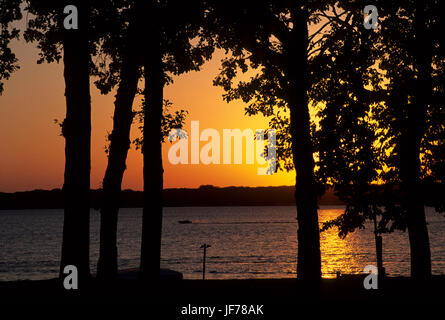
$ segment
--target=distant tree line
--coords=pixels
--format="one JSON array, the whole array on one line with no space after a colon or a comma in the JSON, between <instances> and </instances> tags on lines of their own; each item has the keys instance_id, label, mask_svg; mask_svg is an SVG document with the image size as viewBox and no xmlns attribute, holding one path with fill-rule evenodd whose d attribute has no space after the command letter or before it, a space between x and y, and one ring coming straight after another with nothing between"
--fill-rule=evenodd
<instances>
[{"instance_id":1,"label":"distant tree line","mask_svg":"<svg viewBox=\"0 0 445 320\"><path fill-rule=\"evenodd\" d=\"M295 201L294 196L294 187L289 186L273 187L224 187L203 186L195 189L187 188L172 188L163 190L163 207L210 206L280 206L293 205ZM62 189L55 189L53 190L38 190L22 192L8 193L0 193L0 210L31 209L62 209L64 206ZM142 208L144 204L143 191L126 190L122 190L120 197L120 208ZM104 194L102 189L90 191L90 207L99 210L103 202ZM327 191L319 200L320 205L342 205L345 203L340 200L331 192Z\"/></svg>"}]
</instances>

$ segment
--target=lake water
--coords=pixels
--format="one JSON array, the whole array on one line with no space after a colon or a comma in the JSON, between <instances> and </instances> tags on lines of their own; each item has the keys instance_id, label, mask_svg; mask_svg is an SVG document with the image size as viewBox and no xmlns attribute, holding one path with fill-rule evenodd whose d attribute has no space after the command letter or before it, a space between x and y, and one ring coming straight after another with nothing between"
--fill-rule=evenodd
<instances>
[{"instance_id":1,"label":"lake water","mask_svg":"<svg viewBox=\"0 0 445 320\"><path fill-rule=\"evenodd\" d=\"M162 254L162 267L182 272L185 279L198 279L202 277L202 250L200 246L204 243L212 245L207 251L207 279L283 278L296 276L297 231L295 207L288 206L276 207L196 207L164 208L164 215ZM0 210L0 281L26 279L43 279L57 277L60 257L63 219L63 210ZM337 270L343 273L360 273L367 264L375 264L375 246L372 227L352 233L344 240L338 238L336 230L330 230L321 234L322 267L323 277L334 277ZM120 209L118 235L119 269L134 268L139 264L142 209ZM397 232L383 237L383 256L385 268L390 275L409 275L409 247L407 233ZM430 208L426 208L430 237L434 274L445 274L445 218ZM91 270L95 273L99 246L99 212L91 210ZM320 222L334 218L343 211L343 207L322 207L319 211ZM179 224L179 220L191 220L192 224Z\"/></svg>"}]
</instances>

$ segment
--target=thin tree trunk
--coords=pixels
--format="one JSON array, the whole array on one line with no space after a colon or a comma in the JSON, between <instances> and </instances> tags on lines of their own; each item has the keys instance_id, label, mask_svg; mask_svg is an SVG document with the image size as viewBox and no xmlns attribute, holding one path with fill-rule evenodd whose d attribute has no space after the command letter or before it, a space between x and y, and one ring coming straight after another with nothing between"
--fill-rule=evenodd
<instances>
[{"instance_id":1,"label":"thin tree trunk","mask_svg":"<svg viewBox=\"0 0 445 320\"><path fill-rule=\"evenodd\" d=\"M79 14L79 30L64 30L63 44L64 48L64 69L66 105L66 116L63 126L63 134L66 140L65 151L65 170L63 191L64 195L64 219L61 264L60 273L62 277L65 265L73 265L77 267L79 274L79 283L89 275L89 265L90 181L91 139L91 109L89 75L89 64L90 58L88 40L88 20L89 6L87 1L73 1L69 3L77 6Z\"/></svg>"},{"instance_id":2,"label":"thin tree trunk","mask_svg":"<svg viewBox=\"0 0 445 320\"><path fill-rule=\"evenodd\" d=\"M162 145L161 125L163 108L163 90L164 80L162 64L161 39L161 31L157 15L155 10L149 9L151 13L149 21L149 29L150 35L149 42L150 46L146 49L144 57L145 97L146 104L144 108L144 134L143 149L144 167L143 171L144 179L144 199L143 218L140 271L142 279L158 279L160 274L161 244L162 221L163 201L162 203L163 186Z\"/></svg>"},{"instance_id":3,"label":"thin tree trunk","mask_svg":"<svg viewBox=\"0 0 445 320\"><path fill-rule=\"evenodd\" d=\"M290 85L289 92L290 126L293 160L296 172L296 189L295 194L297 210L298 230L298 248L297 275L299 279L313 281L321 280L321 263L319 234L317 198L314 174L313 148L310 130L310 119L308 105L308 97L307 93L308 87L307 47L308 41L307 16L302 10L296 8L293 12L294 27L292 33L292 40L289 51L289 65Z\"/></svg>"},{"instance_id":4,"label":"thin tree trunk","mask_svg":"<svg viewBox=\"0 0 445 320\"><path fill-rule=\"evenodd\" d=\"M121 187L126 164L127 155L130 147L130 131L133 118L133 112L132 107L137 88L139 76L138 71L138 60L135 48L132 44L135 39L130 34L129 39L128 53L125 56L120 74L120 81L115 100L115 108L113 120L113 130L110 136L110 141L108 163L103 183L103 202L101 210L100 251L100 255L98 263L98 277L104 279L112 279L116 277L118 270L117 245L117 235L118 215L120 204Z\"/></svg>"},{"instance_id":5,"label":"thin tree trunk","mask_svg":"<svg viewBox=\"0 0 445 320\"><path fill-rule=\"evenodd\" d=\"M408 104L408 115L406 135L402 140L401 157L401 165L400 169L402 181L402 187L404 198L404 205L407 211L407 224L409 235L411 258L411 274L413 278L420 279L427 279L431 277L431 256L425 212L420 183L420 145L426 129L426 113L432 89L431 72L432 48L426 28L425 10L423 1L416 2L416 9L414 23L414 27L416 35L416 44L415 55L418 79L413 103Z\"/></svg>"}]
</instances>

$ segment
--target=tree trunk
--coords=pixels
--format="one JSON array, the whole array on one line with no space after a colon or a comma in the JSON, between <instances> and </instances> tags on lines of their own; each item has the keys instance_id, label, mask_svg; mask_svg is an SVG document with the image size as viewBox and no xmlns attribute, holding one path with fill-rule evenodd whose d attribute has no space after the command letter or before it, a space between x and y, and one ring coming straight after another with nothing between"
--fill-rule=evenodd
<instances>
[{"instance_id":1,"label":"tree trunk","mask_svg":"<svg viewBox=\"0 0 445 320\"><path fill-rule=\"evenodd\" d=\"M307 47L308 43L307 14L298 8L292 11L294 26L292 33L292 43L290 44L288 56L290 85L289 90L290 125L293 160L296 172L296 189L295 194L297 210L298 230L298 249L297 272L298 278L302 280L317 281L321 279L321 263L319 233L317 196L314 175L314 168L313 149L310 128L310 119L308 105L308 97L307 93L308 87Z\"/></svg>"},{"instance_id":2,"label":"tree trunk","mask_svg":"<svg viewBox=\"0 0 445 320\"><path fill-rule=\"evenodd\" d=\"M120 81L115 100L115 108L113 120L113 130L110 136L110 141L108 163L103 183L103 202L101 210L100 253L98 264L98 277L104 279L112 279L116 277L118 270L117 245L117 235L118 215L120 204L121 187L124 173L126 166L126 160L130 144L130 131L133 118L133 112L132 107L137 88L139 76L138 71L138 60L135 48L133 36L129 34L128 51L125 55L122 64L120 75Z\"/></svg>"},{"instance_id":3,"label":"tree trunk","mask_svg":"<svg viewBox=\"0 0 445 320\"><path fill-rule=\"evenodd\" d=\"M407 214L407 224L409 235L411 258L411 274L413 278L420 279L427 279L431 277L431 256L429 242L429 238L426 221L425 212L420 183L420 145L426 129L426 113L432 90L431 70L432 50L431 44L426 27L425 10L423 1L417 1L416 7L414 26L416 37L416 43L415 54L417 74L417 83L414 95L414 101L408 105L408 112L407 127L404 135L402 139L401 154L401 162L400 169L404 199L404 204Z\"/></svg>"},{"instance_id":4,"label":"tree trunk","mask_svg":"<svg viewBox=\"0 0 445 320\"><path fill-rule=\"evenodd\" d=\"M163 91L164 79L162 63L161 40L161 33L159 21L155 10L149 9L150 13L148 30L150 34L149 41L150 46L145 49L144 58L145 96L144 117L144 125L143 148L144 167L143 171L144 179L144 199L140 271L142 279L158 279L160 272L161 246L162 220L163 202L162 203L163 183L162 146L161 126L163 107Z\"/></svg>"},{"instance_id":5,"label":"tree trunk","mask_svg":"<svg viewBox=\"0 0 445 320\"><path fill-rule=\"evenodd\" d=\"M64 69L66 105L66 118L63 124L63 134L66 140L65 151L65 170L63 190L64 198L64 219L61 264L60 273L62 277L65 265L73 265L77 267L79 275L79 283L85 278L89 276L89 268L90 188L91 131L91 109L89 75L89 63L90 59L88 39L88 22L89 6L87 1L73 1L69 3L77 6L79 14L79 30L64 30L64 37L63 41L64 51L63 59L64 63Z\"/></svg>"}]
</instances>

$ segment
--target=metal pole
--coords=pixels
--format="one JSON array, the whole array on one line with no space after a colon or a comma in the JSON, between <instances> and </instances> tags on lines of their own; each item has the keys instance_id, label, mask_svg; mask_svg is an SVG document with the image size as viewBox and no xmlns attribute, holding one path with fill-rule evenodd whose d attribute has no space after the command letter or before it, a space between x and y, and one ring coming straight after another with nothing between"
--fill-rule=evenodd
<instances>
[{"instance_id":1,"label":"metal pole","mask_svg":"<svg viewBox=\"0 0 445 320\"><path fill-rule=\"evenodd\" d=\"M206 257L206 249L212 246L205 244L204 244L199 248L203 248L203 269L202 274L203 272L202 276L203 278L201 279L205 280L205 273Z\"/></svg>"},{"instance_id":2,"label":"metal pole","mask_svg":"<svg viewBox=\"0 0 445 320\"><path fill-rule=\"evenodd\" d=\"M378 234L377 225L377 219L375 214L374 217L374 233L375 237L376 251L377 265L379 277L384 277L385 269L384 271L383 264L383 259L382 240L382 236Z\"/></svg>"},{"instance_id":3,"label":"metal pole","mask_svg":"<svg viewBox=\"0 0 445 320\"><path fill-rule=\"evenodd\" d=\"M203 261L203 280L205 280L205 271L206 255L206 248L208 247L204 246Z\"/></svg>"}]
</instances>

